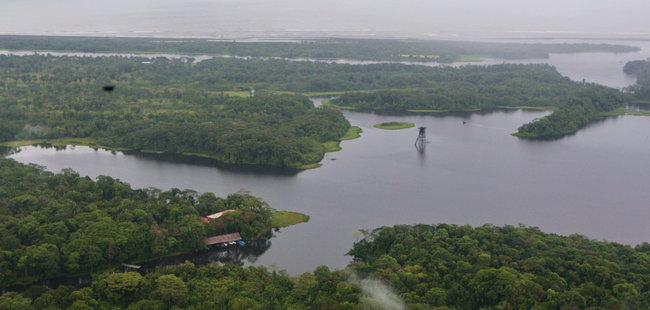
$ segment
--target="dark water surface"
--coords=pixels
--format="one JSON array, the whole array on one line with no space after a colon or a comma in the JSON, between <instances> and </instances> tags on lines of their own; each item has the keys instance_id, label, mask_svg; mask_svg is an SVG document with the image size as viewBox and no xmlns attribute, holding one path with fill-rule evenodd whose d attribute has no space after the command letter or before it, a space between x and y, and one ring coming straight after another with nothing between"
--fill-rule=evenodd
<instances>
[{"instance_id":1,"label":"dark water surface","mask_svg":"<svg viewBox=\"0 0 650 310\"><path fill-rule=\"evenodd\" d=\"M555 141L525 141L509 135L522 124L547 113L537 111L499 111L490 113L439 117L422 115L388 116L356 112L346 112L347 119L364 130L361 139L342 142L343 151L327 154L321 168L290 175L267 172L241 171L80 147L69 147L61 151L36 147L26 147L10 157L24 163L37 163L55 171L70 167L87 176L109 175L130 183L133 187L186 188L226 195L244 188L265 199L275 208L302 212L311 216L310 222L281 230L259 258L249 260L256 264L276 266L293 274L309 271L322 264L335 268L345 267L350 258L343 255L360 236L357 230L374 228L384 225L423 223L492 224L523 224L537 226L546 231L562 234L580 233L595 238L634 244L650 240L650 192L646 189L650 178L650 118L630 116L611 118L595 123L573 136ZM418 132L415 128L393 131L375 129L371 125L385 121L409 121L426 127L429 141L425 153L416 152L413 144Z\"/></svg>"},{"instance_id":2,"label":"dark water surface","mask_svg":"<svg viewBox=\"0 0 650 310\"><path fill-rule=\"evenodd\" d=\"M609 118L591 125L572 136L554 141L528 141L509 136L521 125L548 113L537 111L498 111L484 114L434 116L430 115L387 116L356 112L344 112L349 121L365 130L360 139L342 142L343 151L327 154L321 168L294 173L214 166L204 161L96 150L86 147L68 147L64 150L27 147L7 156L24 163L35 163L55 172L68 167L88 176L109 175L130 183L133 187L188 188L203 192L211 191L224 196L244 188L265 199L276 209L302 212L311 216L310 222L282 230L268 243L254 249L227 253L207 252L158 262L162 265L193 257L197 262L232 261L276 267L294 274L312 270L320 264L342 269L350 260L344 255L361 235L357 230L397 224L436 223L516 225L521 223L559 234L582 233L592 238L635 244L650 240L650 164L650 118L629 116ZM642 46L642 52L620 54L600 53L554 54L547 60L526 60L522 63L546 62L556 66L561 73L576 80L584 79L614 87L623 87L633 83L635 78L622 73L625 61L650 57L650 42L609 42ZM393 131L376 129L371 125L386 121L409 121L427 127L428 143L425 153L416 152L413 144L418 132L415 128ZM501 63L499 59L485 63Z\"/></svg>"}]
</instances>

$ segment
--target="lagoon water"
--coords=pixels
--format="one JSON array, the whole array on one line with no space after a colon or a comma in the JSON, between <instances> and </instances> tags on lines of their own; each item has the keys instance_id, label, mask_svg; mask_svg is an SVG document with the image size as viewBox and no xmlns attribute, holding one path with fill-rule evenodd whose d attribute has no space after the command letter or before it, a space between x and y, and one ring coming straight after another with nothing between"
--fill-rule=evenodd
<instances>
[{"instance_id":1,"label":"lagoon water","mask_svg":"<svg viewBox=\"0 0 650 310\"><path fill-rule=\"evenodd\" d=\"M87 176L108 175L121 179L134 187L183 188L214 192L223 196L244 188L265 199L276 209L304 212L312 217L310 221L281 231L255 255L242 256L249 264L264 265L287 270L292 275L311 270L320 265L342 269L351 259L344 255L360 236L359 229L371 229L385 225L426 223L447 223L480 225L484 223L539 226L544 231L562 234L584 234L591 238L635 244L650 240L650 193L647 189L650 179L650 118L629 116L608 118L590 125L573 136L553 141L529 141L510 136L522 124L543 116L548 112L518 110L443 116L421 115L391 116L357 112L344 112L351 123L363 129L362 138L342 142L343 151L327 154L321 168L290 174L250 170L244 171L164 158L96 150L86 147L68 147L64 150L24 147L10 157L24 163L35 163L55 172L69 167ZM629 85L630 81L619 72L622 54L592 54L560 55L568 71L558 70L573 78L584 78L617 87ZM428 143L425 152L421 153L414 148L417 128L389 131L372 128L373 124L386 121L408 121L427 128ZM631 59L644 59L645 50L641 54ZM598 62L603 67L591 68Z\"/></svg>"},{"instance_id":2,"label":"lagoon water","mask_svg":"<svg viewBox=\"0 0 650 310\"><path fill-rule=\"evenodd\" d=\"M345 113L351 122L364 130L361 139L342 142L343 151L327 154L321 168L288 175L249 171L245 172L80 147L60 151L28 146L10 157L25 163L36 163L54 171L70 167L87 176L108 175L121 179L135 187L186 188L226 195L244 188L265 199L275 208L302 212L311 216L311 221L281 231L271 242L271 246L254 264L272 265L295 274L312 270L321 263L334 268L344 267L350 259L343 255L360 236L358 229L371 229L384 225L421 223L492 224L521 224L537 226L546 231L562 234L580 233L595 238L634 244L650 240L649 209L650 193L647 189L650 173L647 161L650 156L650 122L647 118L628 116L608 119L594 124L570 137L555 141L525 141L509 135L522 123L543 116L545 112L515 111L460 116L386 116L355 112ZM373 124L389 120L410 121L427 128L429 142L424 153L417 152L413 145L418 129L388 131L372 128Z\"/></svg>"}]
</instances>

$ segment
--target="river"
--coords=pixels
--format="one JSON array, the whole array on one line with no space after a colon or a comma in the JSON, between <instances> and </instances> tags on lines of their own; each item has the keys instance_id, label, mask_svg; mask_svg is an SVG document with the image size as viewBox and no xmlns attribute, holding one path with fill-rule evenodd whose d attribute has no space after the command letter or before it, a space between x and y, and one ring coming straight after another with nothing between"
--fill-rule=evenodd
<instances>
[{"instance_id":1,"label":"river","mask_svg":"<svg viewBox=\"0 0 650 310\"><path fill-rule=\"evenodd\" d=\"M553 141L526 141L510 135L522 124L543 116L548 112L517 110L442 116L424 115L391 116L357 112L344 112L351 123L364 129L361 138L342 142L343 151L327 154L320 168L287 175L253 170L242 171L152 156L126 154L82 147L68 147L63 151L32 146L8 156L24 163L36 163L54 171L70 167L87 176L108 175L121 179L134 187L183 188L214 192L223 196L244 188L265 199L276 209L298 211L312 216L309 222L284 229L253 255L239 255L240 260L248 264L263 265L285 270L294 275L325 265L341 269L351 260L345 254L361 236L358 229L370 229L386 225L424 223L447 223L480 225L484 223L539 226L544 231L562 234L580 233L592 238L635 244L650 240L650 216L648 183L650 176L647 160L650 156L650 123L647 118L630 116L608 118L590 125L573 136ZM573 55L552 55L549 60L565 75L591 81L611 81L605 84L617 87L629 85L621 74L621 58L643 59L649 49L644 48L638 55L589 53ZM376 129L371 125L386 121L408 121L427 128L428 144L424 153L417 152L413 146L418 129L390 131ZM592 69L596 62L609 69Z\"/></svg>"}]
</instances>

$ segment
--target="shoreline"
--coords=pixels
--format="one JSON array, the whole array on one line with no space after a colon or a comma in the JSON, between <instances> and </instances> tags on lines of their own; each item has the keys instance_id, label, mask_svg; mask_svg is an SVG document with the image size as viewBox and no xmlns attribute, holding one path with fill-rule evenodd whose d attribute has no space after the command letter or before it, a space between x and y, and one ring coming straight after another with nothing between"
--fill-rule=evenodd
<instances>
[{"instance_id":1,"label":"shoreline","mask_svg":"<svg viewBox=\"0 0 650 310\"><path fill-rule=\"evenodd\" d=\"M245 168L257 168L276 169L288 171L299 171L318 168L322 166L322 157L318 162L289 167L279 167L250 164L236 164L224 162L216 157L209 154L188 152L180 153L172 153L163 151L151 150L137 150L120 147L110 147L97 143L95 139L91 138L59 138L55 139L45 139L17 140L0 142L0 147L13 147L15 148L29 146L48 144L54 147L79 146L86 146L95 149L102 149L107 151L126 152L155 155L166 155L184 157L188 159L197 158L211 160L215 161L216 165L228 166L234 168L240 167ZM351 126L346 134L337 141L333 141L323 142L324 151L323 156L325 153L341 151L340 141L352 140L360 137L361 128L355 126Z\"/></svg>"}]
</instances>

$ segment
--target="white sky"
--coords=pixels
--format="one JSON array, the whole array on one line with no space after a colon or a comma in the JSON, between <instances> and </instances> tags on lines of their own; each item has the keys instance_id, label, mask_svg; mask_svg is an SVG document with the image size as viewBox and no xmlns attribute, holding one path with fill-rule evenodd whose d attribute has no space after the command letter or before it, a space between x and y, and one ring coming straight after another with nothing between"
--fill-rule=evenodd
<instances>
[{"instance_id":1,"label":"white sky","mask_svg":"<svg viewBox=\"0 0 650 310\"><path fill-rule=\"evenodd\" d=\"M126 34L131 33L212 36L257 30L281 31L285 29L326 29L330 31L345 31L367 29L376 32L389 32L414 35L424 33L457 33L461 32L482 33L516 31L520 32L619 33L640 33L650 36L650 0L546 0L542 1L522 0L340 0L110 0L103 1L89 0L0 0L0 33L54 34L59 33L93 33Z\"/></svg>"}]
</instances>

